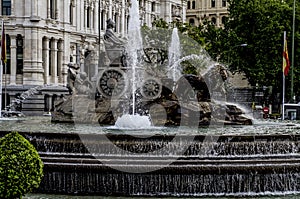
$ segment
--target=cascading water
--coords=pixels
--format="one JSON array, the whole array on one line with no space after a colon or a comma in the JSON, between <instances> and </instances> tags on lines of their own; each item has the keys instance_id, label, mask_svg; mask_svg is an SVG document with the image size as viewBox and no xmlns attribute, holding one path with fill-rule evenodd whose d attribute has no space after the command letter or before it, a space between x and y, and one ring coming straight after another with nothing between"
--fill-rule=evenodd
<instances>
[{"instance_id":1,"label":"cascading water","mask_svg":"<svg viewBox=\"0 0 300 199\"><path fill-rule=\"evenodd\" d=\"M169 62L168 65L168 69L167 76L175 82L178 80L181 75L181 71L179 70L178 65L174 65L175 62L180 59L181 53L180 38L179 40L178 29L176 28L174 28L172 32L172 36L170 45L168 51L168 58Z\"/></svg>"}]
</instances>

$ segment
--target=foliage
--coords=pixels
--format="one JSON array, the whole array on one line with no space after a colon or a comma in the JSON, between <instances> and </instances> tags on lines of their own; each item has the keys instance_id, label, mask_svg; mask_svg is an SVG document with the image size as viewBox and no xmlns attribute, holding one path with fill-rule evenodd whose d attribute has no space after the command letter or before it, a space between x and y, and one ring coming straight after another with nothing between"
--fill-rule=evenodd
<instances>
[{"instance_id":1,"label":"foliage","mask_svg":"<svg viewBox=\"0 0 300 199\"><path fill-rule=\"evenodd\" d=\"M204 55L208 59L202 60L188 59L185 61L181 62L181 66L184 73L193 74L198 74L200 70L207 67L208 61L212 61L211 56L215 60L219 55L222 51L220 47L222 42L218 41L220 40L222 31L214 26L211 22L207 21L201 26L197 27L191 25L187 23L177 22L168 23L161 19L153 22L153 29L146 26L143 27L142 30L144 38L144 42L146 58L146 62L150 62L148 58L151 57L150 53L154 51L157 53L158 61L158 67L162 68L166 68L168 56L168 47L171 40L172 30L175 26L178 28L180 40L181 49L181 57L185 57L191 55Z\"/></svg>"},{"instance_id":2,"label":"foliage","mask_svg":"<svg viewBox=\"0 0 300 199\"><path fill-rule=\"evenodd\" d=\"M38 188L43 174L43 164L36 150L32 144L22 136L16 132L12 132L0 139L0 198L21 198L25 194L29 192L34 188Z\"/></svg>"},{"instance_id":3,"label":"foliage","mask_svg":"<svg viewBox=\"0 0 300 199\"><path fill-rule=\"evenodd\" d=\"M280 93L281 87L283 39L283 32L287 30L289 55L291 59L292 41L292 6L293 1L271 0L229 0L229 18L228 22L225 26L225 30L227 35L227 56L230 57L230 69L234 71L243 71L246 75L252 85L264 86L272 86ZM295 35L295 60L297 60L297 53L299 37L299 26ZM296 24L299 24L300 19L300 15L296 15ZM290 77L287 77L287 85L289 86ZM249 44L245 47L240 47L244 43ZM299 74L298 68L294 73ZM297 63L295 69L300 65ZM300 87L298 80L297 83Z\"/></svg>"}]
</instances>

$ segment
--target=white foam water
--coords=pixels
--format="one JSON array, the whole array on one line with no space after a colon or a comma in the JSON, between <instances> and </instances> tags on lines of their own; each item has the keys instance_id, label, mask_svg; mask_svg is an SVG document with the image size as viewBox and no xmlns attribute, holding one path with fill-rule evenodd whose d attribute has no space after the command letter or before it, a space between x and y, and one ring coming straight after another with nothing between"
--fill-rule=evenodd
<instances>
[{"instance_id":1,"label":"white foam water","mask_svg":"<svg viewBox=\"0 0 300 199\"><path fill-rule=\"evenodd\" d=\"M145 129L152 128L152 124L150 118L147 116L142 116L137 114L133 115L125 114L118 118L116 122L114 127L120 129Z\"/></svg>"}]
</instances>

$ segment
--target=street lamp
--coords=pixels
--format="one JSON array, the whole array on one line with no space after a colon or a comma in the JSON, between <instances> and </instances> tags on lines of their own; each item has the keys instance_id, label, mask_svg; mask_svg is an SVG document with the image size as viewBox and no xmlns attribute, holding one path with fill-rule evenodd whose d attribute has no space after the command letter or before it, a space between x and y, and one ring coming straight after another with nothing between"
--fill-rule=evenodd
<instances>
[{"instance_id":1,"label":"street lamp","mask_svg":"<svg viewBox=\"0 0 300 199\"><path fill-rule=\"evenodd\" d=\"M295 4L296 0L294 0L293 3L293 19L292 24L293 22L292 27L292 56L291 71L291 96L293 100L294 103L294 84L293 86L294 82L294 45L295 29Z\"/></svg>"},{"instance_id":2,"label":"street lamp","mask_svg":"<svg viewBox=\"0 0 300 199\"><path fill-rule=\"evenodd\" d=\"M230 64L229 60L230 58L230 54L233 49L237 47L245 47L249 45L246 43L242 43L244 44L240 44L230 47L230 48L228 52L228 62L227 60L228 66Z\"/></svg>"}]
</instances>

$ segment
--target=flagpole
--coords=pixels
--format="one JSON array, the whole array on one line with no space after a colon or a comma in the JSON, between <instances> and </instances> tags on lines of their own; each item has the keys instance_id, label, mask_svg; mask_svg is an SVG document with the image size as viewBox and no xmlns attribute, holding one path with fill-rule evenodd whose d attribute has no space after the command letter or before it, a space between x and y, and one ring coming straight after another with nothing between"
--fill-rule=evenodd
<instances>
[{"instance_id":1,"label":"flagpole","mask_svg":"<svg viewBox=\"0 0 300 199\"><path fill-rule=\"evenodd\" d=\"M0 60L0 119L2 116L2 81L3 75L2 77L3 69L3 64L1 63L3 63L1 59ZM1 52L1 47L0 49L0 54Z\"/></svg>"},{"instance_id":2,"label":"flagpole","mask_svg":"<svg viewBox=\"0 0 300 199\"><path fill-rule=\"evenodd\" d=\"M282 99L282 120L286 119L284 117L285 110L284 112L285 98L285 79L284 68L283 68L282 72L283 84L282 82L283 87L282 88L283 92ZM286 31L284 31L283 44L283 52L285 52L285 48L286 42L285 44L286 40ZM284 65L284 61L283 59L283 63Z\"/></svg>"},{"instance_id":3,"label":"flagpole","mask_svg":"<svg viewBox=\"0 0 300 199\"><path fill-rule=\"evenodd\" d=\"M1 106L2 104L2 99L3 93L2 89L3 81L3 68L4 70L5 75L6 75L6 39L5 34L4 23L3 19L2 19L1 42L1 61L0 59L1 65L1 69L2 67L1 72ZM4 104L4 108L6 108L6 96L7 92L6 87L6 78L7 76L5 76L5 82L4 81L5 87Z\"/></svg>"},{"instance_id":4,"label":"flagpole","mask_svg":"<svg viewBox=\"0 0 300 199\"><path fill-rule=\"evenodd\" d=\"M285 100L284 101L285 96L285 76L283 72L283 90L282 105L282 120L286 119L284 117Z\"/></svg>"}]
</instances>

